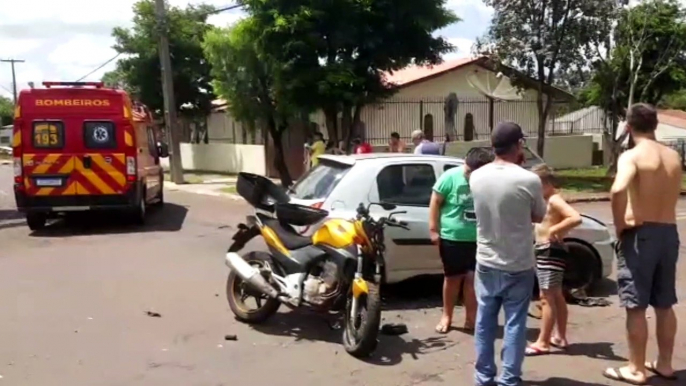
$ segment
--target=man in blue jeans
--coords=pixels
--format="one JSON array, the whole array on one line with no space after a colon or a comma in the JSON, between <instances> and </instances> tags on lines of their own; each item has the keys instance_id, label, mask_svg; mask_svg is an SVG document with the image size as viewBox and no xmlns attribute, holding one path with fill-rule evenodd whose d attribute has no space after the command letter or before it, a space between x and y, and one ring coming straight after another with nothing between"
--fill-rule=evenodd
<instances>
[{"instance_id":1,"label":"man in blue jeans","mask_svg":"<svg viewBox=\"0 0 686 386\"><path fill-rule=\"evenodd\" d=\"M473 172L469 180L477 222L477 266L475 276L475 288L478 306L475 334L476 353L475 376L476 385L483 386L491 385L514 386L522 384L522 366L526 347L527 313L534 285L534 262L533 223L539 223L545 215L546 205L542 192L542 184L537 175L520 167L524 157L524 136L520 126L512 122L502 122L494 129L491 139L496 158L493 162ZM502 353L503 370L500 379L496 382L497 369L495 363L494 345L498 328L498 317L501 307L505 314L504 339Z\"/></svg>"}]
</instances>

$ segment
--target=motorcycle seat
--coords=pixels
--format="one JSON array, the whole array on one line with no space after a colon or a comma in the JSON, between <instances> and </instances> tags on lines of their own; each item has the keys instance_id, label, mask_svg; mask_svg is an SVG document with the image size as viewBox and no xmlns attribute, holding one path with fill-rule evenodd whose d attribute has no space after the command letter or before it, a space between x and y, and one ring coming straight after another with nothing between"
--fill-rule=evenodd
<instances>
[{"instance_id":1,"label":"motorcycle seat","mask_svg":"<svg viewBox=\"0 0 686 386\"><path fill-rule=\"evenodd\" d=\"M290 225L281 223L278 219L267 218L269 219L262 219L263 223L274 231L285 247L289 250L296 250L311 245L312 241L310 237L303 236L297 233Z\"/></svg>"}]
</instances>

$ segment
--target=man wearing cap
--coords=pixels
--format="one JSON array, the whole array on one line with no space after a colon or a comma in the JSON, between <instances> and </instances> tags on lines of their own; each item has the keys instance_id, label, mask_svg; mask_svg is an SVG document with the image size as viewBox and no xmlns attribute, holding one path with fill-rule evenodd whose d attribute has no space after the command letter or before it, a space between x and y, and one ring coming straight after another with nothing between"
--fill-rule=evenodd
<instances>
[{"instance_id":1,"label":"man wearing cap","mask_svg":"<svg viewBox=\"0 0 686 386\"><path fill-rule=\"evenodd\" d=\"M475 275L475 289L478 306L475 334L476 355L475 378L477 385L495 385L496 372L494 344L498 328L498 317L501 307L505 314L504 339L502 353L503 370L498 384L502 386L513 386L522 384L522 367L526 346L527 313L534 285L534 262L533 223L541 222L546 212L546 205L542 192L542 186L539 176L520 167L524 157L523 149L525 137L520 126L512 122L502 122L493 130L491 138L496 160L473 172L469 180L477 223L477 265Z\"/></svg>"},{"instance_id":2,"label":"man wearing cap","mask_svg":"<svg viewBox=\"0 0 686 386\"><path fill-rule=\"evenodd\" d=\"M415 130L412 134L412 141L415 146L414 150L414 154L440 155L440 150L438 145L426 139L422 130Z\"/></svg>"}]
</instances>

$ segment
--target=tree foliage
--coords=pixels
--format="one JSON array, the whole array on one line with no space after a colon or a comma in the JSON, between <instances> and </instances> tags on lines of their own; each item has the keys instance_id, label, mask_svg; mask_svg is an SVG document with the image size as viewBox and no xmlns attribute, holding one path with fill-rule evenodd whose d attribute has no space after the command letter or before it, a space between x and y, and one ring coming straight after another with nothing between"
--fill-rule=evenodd
<instances>
[{"instance_id":1,"label":"tree foliage","mask_svg":"<svg viewBox=\"0 0 686 386\"><path fill-rule=\"evenodd\" d=\"M600 39L589 46L596 53L591 62L595 74L581 95L585 104L599 106L606 112L607 122L605 131L607 142L611 144L610 153L611 171L613 171L618 153L628 134L618 135L619 120L624 117L628 107L635 102L643 102L655 105L664 104L668 97L678 97L678 92L686 83L686 56L684 55L686 46L686 25L684 21L685 11L677 0L650 0L631 7L626 6L621 2L615 2L614 18L615 22L605 26L599 35Z\"/></svg>"},{"instance_id":2,"label":"tree foliage","mask_svg":"<svg viewBox=\"0 0 686 386\"><path fill-rule=\"evenodd\" d=\"M167 20L163 27L168 29L176 107L181 115L203 115L211 111L211 101L215 98L210 81L210 67L204 57L201 44L206 32L214 28L207 23L208 14L214 8L206 5L190 5L183 9L172 6L167 6ZM120 83L154 111L163 111L163 102L158 44L158 25L155 12L155 2L151 0L140 0L133 5L134 16L132 28L114 28L113 33L116 42L114 47L117 52L123 54L124 58L118 61L116 70L103 76L104 81Z\"/></svg>"},{"instance_id":3,"label":"tree foliage","mask_svg":"<svg viewBox=\"0 0 686 386\"><path fill-rule=\"evenodd\" d=\"M324 2L312 0L245 0L244 4L260 30L263 50L282 65L283 76L290 79L288 87L293 104L305 111L322 109L327 117L327 127L330 140L349 139L365 104L390 95L392 86L385 82L384 73L398 70L412 63L421 65L440 62L441 54L451 51L452 47L444 38L434 36L433 32L458 20L456 16L444 7L445 0L430 0L419 2L415 0L333 0ZM340 114L343 128L338 128L338 115Z\"/></svg>"},{"instance_id":4,"label":"tree foliage","mask_svg":"<svg viewBox=\"0 0 686 386\"><path fill-rule=\"evenodd\" d=\"M0 126L3 126L7 125L12 124L13 120L14 112L14 105L13 101L9 98L0 95Z\"/></svg>"},{"instance_id":5,"label":"tree foliage","mask_svg":"<svg viewBox=\"0 0 686 386\"><path fill-rule=\"evenodd\" d=\"M284 186L291 186L292 180L285 163L283 147L281 139L294 110L287 95L288 91L287 81L282 75L282 67L260 48L260 30L254 19L248 18L240 21L230 28L212 30L207 33L203 46L206 57L212 68L213 86L217 93L227 101L227 109L236 119L247 124L261 123L265 125L272 139L276 151L275 164Z\"/></svg>"},{"instance_id":6,"label":"tree foliage","mask_svg":"<svg viewBox=\"0 0 686 386\"><path fill-rule=\"evenodd\" d=\"M560 1L538 0L484 0L485 4L494 8L494 13L492 23L487 34L479 43L482 49L494 55L497 59L518 69L527 76L537 80L537 104L539 115L537 153L543 157L546 122L552 105L552 98L544 97L544 86L558 83L556 77L563 71L572 71L583 68L584 59L582 47L593 38L593 34L601 24L606 23L609 0L574 0Z\"/></svg>"}]
</instances>

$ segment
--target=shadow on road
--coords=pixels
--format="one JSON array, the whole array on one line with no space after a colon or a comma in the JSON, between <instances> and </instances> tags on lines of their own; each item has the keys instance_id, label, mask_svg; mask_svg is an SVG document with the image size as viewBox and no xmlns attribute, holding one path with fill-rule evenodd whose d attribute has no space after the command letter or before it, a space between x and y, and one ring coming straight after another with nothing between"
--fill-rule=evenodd
<instances>
[{"instance_id":1,"label":"shadow on road","mask_svg":"<svg viewBox=\"0 0 686 386\"><path fill-rule=\"evenodd\" d=\"M19 212L15 209L0 209L0 230L5 229L25 226L27 224L24 220L24 213Z\"/></svg>"},{"instance_id":2,"label":"shadow on road","mask_svg":"<svg viewBox=\"0 0 686 386\"><path fill-rule=\"evenodd\" d=\"M570 344L566 350L553 352L553 354L569 356L584 356L595 359L624 362L628 359L614 353L613 347L615 343L605 342L595 342L593 343L578 343Z\"/></svg>"},{"instance_id":3,"label":"shadow on road","mask_svg":"<svg viewBox=\"0 0 686 386\"><path fill-rule=\"evenodd\" d=\"M292 337L295 342L302 341L317 341L342 345L342 329L332 327L333 317L302 310L275 314L272 319L262 324L250 326L255 330L268 335ZM391 336L379 334L379 342L375 353L369 358L364 359L366 363L383 366L392 366L401 363L404 355L410 355L413 359L417 359L419 355L445 350L460 343L448 339L446 335L431 337L424 339L404 339L400 336ZM340 350L345 350L341 346Z\"/></svg>"},{"instance_id":4,"label":"shadow on road","mask_svg":"<svg viewBox=\"0 0 686 386\"><path fill-rule=\"evenodd\" d=\"M398 283L382 286L383 311L402 310L409 310L438 308L442 308L442 295L443 275L434 275L432 276L422 276L414 278Z\"/></svg>"},{"instance_id":5,"label":"shadow on road","mask_svg":"<svg viewBox=\"0 0 686 386\"><path fill-rule=\"evenodd\" d=\"M592 383L585 381L572 380L572 379L556 377L552 377L542 381L524 381L524 385L531 386L606 386L606 384Z\"/></svg>"},{"instance_id":6,"label":"shadow on road","mask_svg":"<svg viewBox=\"0 0 686 386\"><path fill-rule=\"evenodd\" d=\"M100 211L72 213L48 225L45 229L31 233L32 237L61 237L110 234L119 234L149 232L178 232L182 227L188 212L187 207L171 203L166 203L163 208L149 208L148 215L145 225L134 225L125 213Z\"/></svg>"}]
</instances>

